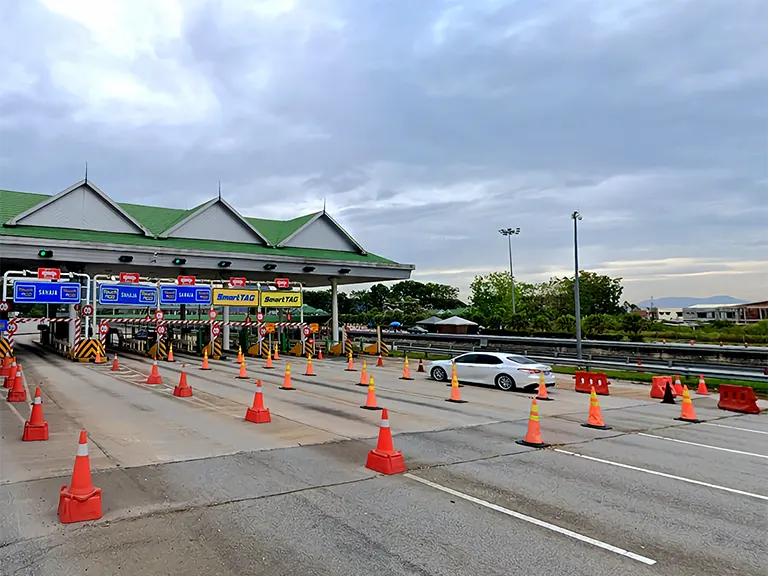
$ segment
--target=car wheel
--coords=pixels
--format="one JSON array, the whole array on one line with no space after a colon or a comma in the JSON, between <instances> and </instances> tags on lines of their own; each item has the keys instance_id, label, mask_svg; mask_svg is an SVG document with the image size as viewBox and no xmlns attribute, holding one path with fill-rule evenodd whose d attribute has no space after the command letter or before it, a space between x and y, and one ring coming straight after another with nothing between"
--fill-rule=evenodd
<instances>
[{"instance_id":1,"label":"car wheel","mask_svg":"<svg viewBox=\"0 0 768 576\"><path fill-rule=\"evenodd\" d=\"M443 382L447 380L447 372L443 368L439 367L434 367L431 372L431 376L434 380Z\"/></svg>"},{"instance_id":2,"label":"car wheel","mask_svg":"<svg viewBox=\"0 0 768 576\"><path fill-rule=\"evenodd\" d=\"M510 376L506 374L501 374L496 377L495 383L498 388L504 391L510 391L515 389L516 387L514 379Z\"/></svg>"}]
</instances>

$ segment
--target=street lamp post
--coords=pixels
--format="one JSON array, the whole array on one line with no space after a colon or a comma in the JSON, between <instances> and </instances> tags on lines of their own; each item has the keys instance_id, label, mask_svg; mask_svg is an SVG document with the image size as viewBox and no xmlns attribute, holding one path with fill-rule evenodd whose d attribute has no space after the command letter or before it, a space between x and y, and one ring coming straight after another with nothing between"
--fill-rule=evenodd
<instances>
[{"instance_id":1,"label":"street lamp post","mask_svg":"<svg viewBox=\"0 0 768 576\"><path fill-rule=\"evenodd\" d=\"M512 236L520 234L520 227L516 228L510 228L500 229L499 233L508 238L509 262L510 267L511 287L512 310L513 314L516 314L515 289L513 266L512 246L511 241Z\"/></svg>"},{"instance_id":2,"label":"street lamp post","mask_svg":"<svg viewBox=\"0 0 768 576\"><path fill-rule=\"evenodd\" d=\"M576 335L576 351L578 360L582 360L582 341L581 324L580 303L579 280L578 240L578 221L582 221L582 217L578 211L574 211L571 216L574 222L574 260L575 270L574 289L575 311Z\"/></svg>"}]
</instances>

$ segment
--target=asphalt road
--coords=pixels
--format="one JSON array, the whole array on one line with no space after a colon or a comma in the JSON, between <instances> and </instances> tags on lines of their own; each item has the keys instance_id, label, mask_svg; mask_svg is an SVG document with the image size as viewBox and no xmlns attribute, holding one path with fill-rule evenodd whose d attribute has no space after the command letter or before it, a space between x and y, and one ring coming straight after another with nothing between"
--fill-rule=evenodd
<instances>
[{"instance_id":1,"label":"asphalt road","mask_svg":"<svg viewBox=\"0 0 768 576\"><path fill-rule=\"evenodd\" d=\"M260 369L262 362L249 360L250 375L263 377L265 402L274 416L271 424L253 425L241 420L253 397L254 381L237 380L235 363L214 363L210 373L189 368L193 399L171 397L182 364L161 365L164 386L146 387L147 360L121 356L121 372L110 373L107 366L79 365L23 347L19 355L28 387L41 385L52 438L46 443L21 443L20 434L29 406L0 402L0 572L4 575L283 575L294 574L363 575L638 575L765 575L768 519L768 422L765 415L738 415L717 410L715 397L694 399L701 425L677 422L679 406L661 405L647 397L648 388L615 384L610 397L600 397L604 419L614 428L604 432L583 428L589 397L570 391L564 379L552 393L556 401L540 404L543 436L554 447L538 451L514 443L525 435L530 395L467 386L460 389L468 404L446 404L447 387L422 378L410 382L399 380L401 365L393 360L375 371L379 403L388 408L396 447L404 452L409 473L383 477L363 467L367 453L375 444L380 414L359 409L367 390L354 385L360 373L344 373L344 363L330 360L315 363L318 378L303 377L304 361L292 362L296 392L279 391L285 360L272 372ZM94 483L104 490L104 516L100 521L64 526L56 518L58 488L68 483L80 427L89 429Z\"/></svg>"}]
</instances>

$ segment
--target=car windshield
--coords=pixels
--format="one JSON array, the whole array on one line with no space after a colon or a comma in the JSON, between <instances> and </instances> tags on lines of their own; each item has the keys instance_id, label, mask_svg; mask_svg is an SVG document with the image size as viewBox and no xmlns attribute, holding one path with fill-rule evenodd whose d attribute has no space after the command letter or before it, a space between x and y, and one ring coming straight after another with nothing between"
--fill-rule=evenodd
<instances>
[{"instance_id":1,"label":"car windshield","mask_svg":"<svg viewBox=\"0 0 768 576\"><path fill-rule=\"evenodd\" d=\"M507 356L507 359L515 363L520 364L536 364L537 362L529 358L523 356L515 355Z\"/></svg>"}]
</instances>

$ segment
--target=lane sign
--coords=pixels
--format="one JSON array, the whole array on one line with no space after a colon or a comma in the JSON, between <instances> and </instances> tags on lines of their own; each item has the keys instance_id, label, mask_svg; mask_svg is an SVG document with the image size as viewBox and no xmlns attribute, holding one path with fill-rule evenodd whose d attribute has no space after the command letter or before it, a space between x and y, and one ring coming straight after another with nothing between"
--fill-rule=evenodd
<instances>
[{"instance_id":1,"label":"lane sign","mask_svg":"<svg viewBox=\"0 0 768 576\"><path fill-rule=\"evenodd\" d=\"M304 326L302 330L303 335L306 337L307 337L310 335L311 331L309 327L310 326Z\"/></svg>"},{"instance_id":2,"label":"lane sign","mask_svg":"<svg viewBox=\"0 0 768 576\"><path fill-rule=\"evenodd\" d=\"M12 321L8 323L7 330L10 334L14 334L18 329L18 324L14 321Z\"/></svg>"},{"instance_id":3,"label":"lane sign","mask_svg":"<svg viewBox=\"0 0 768 576\"><path fill-rule=\"evenodd\" d=\"M97 300L100 305L139 306L146 307L153 307L157 306L158 295L156 287L112 284L100 284L98 288Z\"/></svg>"},{"instance_id":4,"label":"lane sign","mask_svg":"<svg viewBox=\"0 0 768 576\"><path fill-rule=\"evenodd\" d=\"M53 280L60 280L61 276L61 270L54 268L37 268L37 275L38 279Z\"/></svg>"},{"instance_id":5,"label":"lane sign","mask_svg":"<svg viewBox=\"0 0 768 576\"><path fill-rule=\"evenodd\" d=\"M178 275L177 278L177 284L181 286L194 286L196 278L195 276L183 275Z\"/></svg>"},{"instance_id":6,"label":"lane sign","mask_svg":"<svg viewBox=\"0 0 768 576\"><path fill-rule=\"evenodd\" d=\"M213 301L216 306L253 306L258 305L260 291L246 288L217 288L213 290Z\"/></svg>"},{"instance_id":7,"label":"lane sign","mask_svg":"<svg viewBox=\"0 0 768 576\"><path fill-rule=\"evenodd\" d=\"M5 319L0 319L0 334L4 331L8 330L9 321Z\"/></svg>"},{"instance_id":8,"label":"lane sign","mask_svg":"<svg viewBox=\"0 0 768 576\"><path fill-rule=\"evenodd\" d=\"M162 336L163 335L166 333L166 327L163 325L159 325L161 326L157 326L156 331L158 334Z\"/></svg>"},{"instance_id":9,"label":"lane sign","mask_svg":"<svg viewBox=\"0 0 768 576\"><path fill-rule=\"evenodd\" d=\"M210 320L214 320L217 318L218 314L218 313L215 309L211 309L208 314L208 316Z\"/></svg>"},{"instance_id":10,"label":"lane sign","mask_svg":"<svg viewBox=\"0 0 768 576\"><path fill-rule=\"evenodd\" d=\"M81 284L70 282L57 283L30 281L14 281L14 301L17 303L38 303L61 304L76 304L80 302L81 298Z\"/></svg>"},{"instance_id":11,"label":"lane sign","mask_svg":"<svg viewBox=\"0 0 768 576\"><path fill-rule=\"evenodd\" d=\"M163 320L164 318L164 313L163 311L158 309L154 314L154 317L158 322Z\"/></svg>"},{"instance_id":12,"label":"lane sign","mask_svg":"<svg viewBox=\"0 0 768 576\"><path fill-rule=\"evenodd\" d=\"M10 308L10 305L8 301L0 301L0 312L8 312Z\"/></svg>"},{"instance_id":13,"label":"lane sign","mask_svg":"<svg viewBox=\"0 0 768 576\"><path fill-rule=\"evenodd\" d=\"M262 312L258 312L257 315L257 322L263 322L264 318L264 313Z\"/></svg>"},{"instance_id":14,"label":"lane sign","mask_svg":"<svg viewBox=\"0 0 768 576\"><path fill-rule=\"evenodd\" d=\"M214 325L212 328L212 333L214 337L218 337L221 331L221 330L218 325Z\"/></svg>"},{"instance_id":15,"label":"lane sign","mask_svg":"<svg viewBox=\"0 0 768 576\"><path fill-rule=\"evenodd\" d=\"M274 333L276 328L275 323L268 323L265 325L267 332L271 333Z\"/></svg>"},{"instance_id":16,"label":"lane sign","mask_svg":"<svg viewBox=\"0 0 768 576\"><path fill-rule=\"evenodd\" d=\"M119 281L122 283L138 283L140 280L140 274L133 272L120 272L119 277Z\"/></svg>"},{"instance_id":17,"label":"lane sign","mask_svg":"<svg viewBox=\"0 0 768 576\"><path fill-rule=\"evenodd\" d=\"M310 329L312 333L319 333L320 329L320 327L318 323L311 323L309 326Z\"/></svg>"},{"instance_id":18,"label":"lane sign","mask_svg":"<svg viewBox=\"0 0 768 576\"><path fill-rule=\"evenodd\" d=\"M275 278L275 283L278 289L288 289L290 286L290 280L287 278Z\"/></svg>"},{"instance_id":19,"label":"lane sign","mask_svg":"<svg viewBox=\"0 0 768 576\"><path fill-rule=\"evenodd\" d=\"M212 302L212 292L211 287L206 285L186 286L182 286L168 284L160 286L160 305L178 305L182 304L199 305L206 305L210 306Z\"/></svg>"},{"instance_id":20,"label":"lane sign","mask_svg":"<svg viewBox=\"0 0 768 576\"><path fill-rule=\"evenodd\" d=\"M93 313L93 308L90 304L86 304L86 305L82 307L82 314L85 316L91 316Z\"/></svg>"},{"instance_id":21,"label":"lane sign","mask_svg":"<svg viewBox=\"0 0 768 576\"><path fill-rule=\"evenodd\" d=\"M100 333L105 334L107 334L109 330L109 326L106 324L101 324L99 328Z\"/></svg>"},{"instance_id":22,"label":"lane sign","mask_svg":"<svg viewBox=\"0 0 768 576\"><path fill-rule=\"evenodd\" d=\"M267 331L266 327L262 326L259 330L259 334L260 334L262 338L266 336L267 335Z\"/></svg>"},{"instance_id":23,"label":"lane sign","mask_svg":"<svg viewBox=\"0 0 768 576\"><path fill-rule=\"evenodd\" d=\"M228 283L229 286L233 288L242 288L246 286L247 280L245 277L230 277Z\"/></svg>"}]
</instances>

